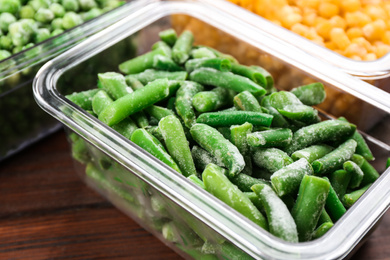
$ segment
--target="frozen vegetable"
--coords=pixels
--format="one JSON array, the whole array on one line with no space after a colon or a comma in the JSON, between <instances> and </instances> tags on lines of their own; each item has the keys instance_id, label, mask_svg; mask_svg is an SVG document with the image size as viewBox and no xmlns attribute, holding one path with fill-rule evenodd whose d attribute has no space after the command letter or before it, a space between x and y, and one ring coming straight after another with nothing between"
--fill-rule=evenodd
<instances>
[{"instance_id":1,"label":"frozen vegetable","mask_svg":"<svg viewBox=\"0 0 390 260\"><path fill-rule=\"evenodd\" d=\"M200 188L212 194L270 233L289 242L309 241L324 235L364 191L363 187L375 181L378 173L363 156L357 154L356 126L341 120L331 120L319 121L318 111L310 105L322 103L326 95L323 85L319 83L300 86L291 92L271 90L273 86L272 76L265 69L242 65L229 56L204 46L193 46L189 32L185 32L183 37L189 37L184 41L181 34L176 40L174 31L169 30L159 34L162 41L155 43L151 51L120 64L118 72L98 73L98 90L69 95L69 99L85 107L91 106L100 120L113 128L140 112L145 112L146 125L133 130L130 140L175 170L179 176L183 175ZM155 196L151 195L155 211L162 215L160 228L164 236L172 242L182 245L177 234L177 228L168 212ZM195 241L203 241L198 252L221 255L226 242L219 238L212 241L204 239L205 235L194 224L186 223ZM206 57L200 58L193 53L200 50ZM181 54L174 58L175 45Z\"/></svg>"}]
</instances>

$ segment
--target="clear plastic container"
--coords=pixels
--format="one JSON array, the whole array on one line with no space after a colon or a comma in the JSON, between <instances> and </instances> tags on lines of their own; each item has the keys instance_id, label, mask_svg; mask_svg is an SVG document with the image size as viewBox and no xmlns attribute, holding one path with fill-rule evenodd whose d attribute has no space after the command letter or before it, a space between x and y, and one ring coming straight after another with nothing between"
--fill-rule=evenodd
<instances>
[{"instance_id":1,"label":"clear plastic container","mask_svg":"<svg viewBox=\"0 0 390 260\"><path fill-rule=\"evenodd\" d=\"M120 8L115 9L72 29L68 30L61 34L40 43L31 48L25 50L0 61L0 135L2 139L0 146L0 161L1 161L34 142L55 131L61 127L59 123L41 110L36 104L33 97L32 88L32 82L36 73L43 64L45 62L68 49L89 36L97 32L132 12L128 5L125 5Z\"/></svg>"},{"instance_id":2,"label":"clear plastic container","mask_svg":"<svg viewBox=\"0 0 390 260\"><path fill-rule=\"evenodd\" d=\"M354 251L388 208L390 201L390 170L385 170L386 161L390 154L390 141L383 126L389 124L390 94L349 75L250 25L202 1L144 1L143 5L127 17L84 41L65 53L45 64L38 73L34 82L34 94L39 106L64 124L67 128L77 171L88 184L103 195L120 209L184 257L198 259L205 255L222 259L244 259L250 257L260 259L341 259ZM369 107L366 113L358 114L360 125L368 130L366 137L376 159L373 165L383 174L334 226L330 231L318 240L302 243L290 243L282 241L262 229L161 162L66 99L65 95L77 90L85 90L96 87L97 72L117 71L117 65L121 62L148 51L153 43L158 40L158 32L174 25L178 27L181 18L185 28L188 17L195 21L205 23L214 30L215 36L240 42L240 46L249 45L255 50L254 54L275 64L281 71L275 74L275 80L282 76L286 68L294 72L294 80L291 84L291 88L304 79L322 81L329 89L359 99L362 105ZM371 123L371 117L378 113L382 115L382 123ZM228 40L215 47L221 51L229 47L232 41ZM203 31L193 31L196 40ZM208 44L200 41L196 44Z\"/></svg>"}]
</instances>

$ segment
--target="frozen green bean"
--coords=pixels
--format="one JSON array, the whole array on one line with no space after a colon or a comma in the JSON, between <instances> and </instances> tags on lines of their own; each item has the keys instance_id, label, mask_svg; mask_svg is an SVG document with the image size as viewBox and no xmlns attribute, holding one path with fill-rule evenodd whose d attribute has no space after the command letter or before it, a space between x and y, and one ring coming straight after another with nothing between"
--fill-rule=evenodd
<instances>
[{"instance_id":1,"label":"frozen green bean","mask_svg":"<svg viewBox=\"0 0 390 260\"><path fill-rule=\"evenodd\" d=\"M196 145L194 145L191 150L191 152L195 165L198 170L203 171L209 163L212 163L222 167L224 167L224 164L221 162L215 157L207 151L200 147Z\"/></svg>"},{"instance_id":2,"label":"frozen green bean","mask_svg":"<svg viewBox=\"0 0 390 260\"><path fill-rule=\"evenodd\" d=\"M190 129L192 125L196 123L196 117L192 103L193 97L199 92L204 90L203 86L195 82L187 81L185 81L181 83L181 87L177 90L176 96L175 107L178 114L183 120L185 125Z\"/></svg>"},{"instance_id":3,"label":"frozen green bean","mask_svg":"<svg viewBox=\"0 0 390 260\"><path fill-rule=\"evenodd\" d=\"M334 226L334 224L330 222L326 222L322 224L314 231L312 238L315 239L317 239L321 237L327 232Z\"/></svg>"},{"instance_id":4,"label":"frozen green bean","mask_svg":"<svg viewBox=\"0 0 390 260\"><path fill-rule=\"evenodd\" d=\"M273 129L264 131L254 132L247 135L247 140L249 145L253 147L277 147L282 148L286 146L291 142L293 134L291 130L287 128L283 129Z\"/></svg>"},{"instance_id":5,"label":"frozen green bean","mask_svg":"<svg viewBox=\"0 0 390 260\"><path fill-rule=\"evenodd\" d=\"M166 43L170 46L174 46L175 43L177 39L177 35L175 30L173 29L169 29L159 32L159 36L162 41Z\"/></svg>"},{"instance_id":6,"label":"frozen green bean","mask_svg":"<svg viewBox=\"0 0 390 260\"><path fill-rule=\"evenodd\" d=\"M325 100L326 96L326 93L323 84L319 82L315 82L310 84L298 87L291 90L291 94L292 93L304 104L310 106L317 105L321 103Z\"/></svg>"},{"instance_id":7,"label":"frozen green bean","mask_svg":"<svg viewBox=\"0 0 390 260\"><path fill-rule=\"evenodd\" d=\"M231 69L232 73L243 76L248 78L257 84L264 88L267 88L267 81L263 73L260 73L257 69L243 65L234 63L231 65Z\"/></svg>"},{"instance_id":8,"label":"frozen green bean","mask_svg":"<svg viewBox=\"0 0 390 260\"><path fill-rule=\"evenodd\" d=\"M100 90L98 89L90 89L92 90L88 90L80 92L76 92L72 94L66 96L67 100L68 99L85 110L92 110L92 99L95 94Z\"/></svg>"},{"instance_id":9,"label":"frozen green bean","mask_svg":"<svg viewBox=\"0 0 390 260\"><path fill-rule=\"evenodd\" d=\"M125 78L123 75L115 72L107 72L105 73L99 73L98 76L100 82L100 86L98 87L101 87L107 91L114 99L117 99L122 97L134 91L131 88L127 86Z\"/></svg>"},{"instance_id":10,"label":"frozen green bean","mask_svg":"<svg viewBox=\"0 0 390 260\"><path fill-rule=\"evenodd\" d=\"M363 179L364 175L363 171L361 169L357 164L352 161L345 161L343 165L343 169L349 173L350 173L351 177L348 188L349 187L350 189L354 189L359 187Z\"/></svg>"},{"instance_id":11,"label":"frozen green bean","mask_svg":"<svg viewBox=\"0 0 390 260\"><path fill-rule=\"evenodd\" d=\"M131 77L133 77L140 81L143 84L147 84L157 79L161 79L176 80L182 81L186 79L187 77L187 72L183 71L161 71L152 69L148 69L138 74L131 74Z\"/></svg>"},{"instance_id":12,"label":"frozen green bean","mask_svg":"<svg viewBox=\"0 0 390 260\"><path fill-rule=\"evenodd\" d=\"M295 151L291 156L291 157L294 161L299 159L301 158L305 158L310 163L324 156L333 150L334 149L330 146L324 144L320 144L318 145L313 145L308 147L301 150Z\"/></svg>"},{"instance_id":13,"label":"frozen green bean","mask_svg":"<svg viewBox=\"0 0 390 260\"><path fill-rule=\"evenodd\" d=\"M275 148L255 148L253 154L253 161L258 167L263 168L272 173L273 173L290 164L294 162L293 161L286 153L279 149Z\"/></svg>"},{"instance_id":14,"label":"frozen green bean","mask_svg":"<svg viewBox=\"0 0 390 260\"><path fill-rule=\"evenodd\" d=\"M183 71L184 69L177 64L169 57L162 55L155 55L153 59L153 68L158 70L173 71Z\"/></svg>"},{"instance_id":15,"label":"frozen green bean","mask_svg":"<svg viewBox=\"0 0 390 260\"><path fill-rule=\"evenodd\" d=\"M246 192L250 192L252 191L251 187L254 185L259 184L265 184L269 186L270 186L270 183L267 181L257 178L252 177L245 174L238 174L238 175L231 177L228 176L230 181L240 189L241 191Z\"/></svg>"},{"instance_id":16,"label":"frozen green bean","mask_svg":"<svg viewBox=\"0 0 390 260\"><path fill-rule=\"evenodd\" d=\"M346 208L350 208L362 195L366 192L371 185L372 184L366 184L368 185L364 186L358 190L356 190L350 193L345 194L342 201L343 203Z\"/></svg>"},{"instance_id":17,"label":"frozen green bean","mask_svg":"<svg viewBox=\"0 0 390 260\"><path fill-rule=\"evenodd\" d=\"M167 51L163 48L158 48L156 49L151 51L122 63L119 65L119 69L122 73L127 74L134 74L142 72L146 70L146 69L150 69L153 68L154 57L157 55L162 55L167 56Z\"/></svg>"},{"instance_id":18,"label":"frozen green bean","mask_svg":"<svg viewBox=\"0 0 390 260\"><path fill-rule=\"evenodd\" d=\"M328 213L334 222L338 221L346 212L346 210L336 193L332 186L330 185L329 193L328 194L325 205L326 212ZM328 177L324 177L325 180L329 181Z\"/></svg>"},{"instance_id":19,"label":"frozen green bean","mask_svg":"<svg viewBox=\"0 0 390 260\"><path fill-rule=\"evenodd\" d=\"M229 112L210 112L199 115L196 121L197 123L201 123L216 127L220 127L234 125L240 125L246 122L250 123L255 126L264 126L268 127L271 125L273 117L271 115L259 112L245 111L233 111Z\"/></svg>"},{"instance_id":20,"label":"frozen green bean","mask_svg":"<svg viewBox=\"0 0 390 260\"><path fill-rule=\"evenodd\" d=\"M351 178L351 173L341 169L342 170L337 170L329 174L329 179L332 186L340 200L342 199L346 192L350 182Z\"/></svg>"},{"instance_id":21,"label":"frozen green bean","mask_svg":"<svg viewBox=\"0 0 390 260\"><path fill-rule=\"evenodd\" d=\"M226 106L232 105L232 100L231 100L235 94L235 92L231 90L218 87L216 88L215 88L210 91L202 91L194 95L192 100L192 104L195 109L199 112L208 112L217 110Z\"/></svg>"},{"instance_id":22,"label":"frozen green bean","mask_svg":"<svg viewBox=\"0 0 390 260\"><path fill-rule=\"evenodd\" d=\"M243 173L250 175L252 174L252 160L250 148L247 141L247 135L250 134L253 128L252 124L251 124L247 122L241 125L232 125L230 128L231 132L231 136L230 138L231 142L235 145L243 156L245 161L245 166L242 172Z\"/></svg>"},{"instance_id":23,"label":"frozen green bean","mask_svg":"<svg viewBox=\"0 0 390 260\"><path fill-rule=\"evenodd\" d=\"M185 69L186 69L188 73L190 73L196 69L201 68L211 68L224 72L230 71L231 67L231 63L228 59L216 58L201 58L199 59L192 59L188 60L185 64Z\"/></svg>"},{"instance_id":24,"label":"frozen green bean","mask_svg":"<svg viewBox=\"0 0 390 260\"><path fill-rule=\"evenodd\" d=\"M191 50L194 39L192 32L186 30L179 36L172 48L172 56L173 60L179 64L183 64L189 57L189 54Z\"/></svg>"}]
</instances>

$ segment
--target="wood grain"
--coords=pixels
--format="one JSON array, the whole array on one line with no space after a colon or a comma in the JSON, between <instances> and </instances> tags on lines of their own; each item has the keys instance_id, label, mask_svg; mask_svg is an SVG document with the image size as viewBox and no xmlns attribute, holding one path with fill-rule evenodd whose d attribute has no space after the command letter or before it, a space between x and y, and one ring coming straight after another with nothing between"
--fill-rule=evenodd
<instances>
[{"instance_id":1,"label":"wood grain","mask_svg":"<svg viewBox=\"0 0 390 260\"><path fill-rule=\"evenodd\" d=\"M97 194L85 186L73 169L73 164L64 132L60 131L54 134L4 162L0 166L0 259L174 259L182 258L152 235L122 213L117 210L108 202L104 200ZM370 259L377 260L390 259L390 212L388 212L368 240L350 259L357 260Z\"/></svg>"}]
</instances>

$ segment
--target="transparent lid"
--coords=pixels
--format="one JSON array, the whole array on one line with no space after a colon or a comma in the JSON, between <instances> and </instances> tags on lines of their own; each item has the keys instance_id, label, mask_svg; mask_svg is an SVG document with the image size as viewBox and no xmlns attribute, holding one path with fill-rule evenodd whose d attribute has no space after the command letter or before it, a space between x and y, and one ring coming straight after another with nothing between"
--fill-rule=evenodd
<instances>
[{"instance_id":1,"label":"transparent lid","mask_svg":"<svg viewBox=\"0 0 390 260\"><path fill-rule=\"evenodd\" d=\"M345 257L370 229L389 207L390 199L390 170L385 171L363 196L327 234L318 240L296 244L283 241L271 235L217 199L187 180L184 176L178 176L173 170L132 143L72 103L59 93L56 85L59 79L65 72L131 35L159 20L177 14L184 14L194 17L219 29L274 56L331 86L362 99L386 113L390 113L390 94L358 79L348 75L336 68L261 30L257 27L246 23L239 18L223 11L225 8L217 8L206 1L157 1L143 0L141 5L135 2L129 5L134 7L128 16L89 38L71 49L45 64L38 73L34 81L34 95L39 105L50 114L79 134L148 183L243 250L255 258L276 259L333 259Z\"/></svg>"},{"instance_id":2,"label":"transparent lid","mask_svg":"<svg viewBox=\"0 0 390 260\"><path fill-rule=\"evenodd\" d=\"M336 52L315 43L289 30L277 25L262 17L225 0L205 0L211 5L222 10L232 16L236 17L249 24L255 26L268 33L293 45L298 47L306 52L340 68L347 73L358 77L362 79L368 79L370 80L386 78L390 76L390 53L374 61L357 61L341 55Z\"/></svg>"}]
</instances>

